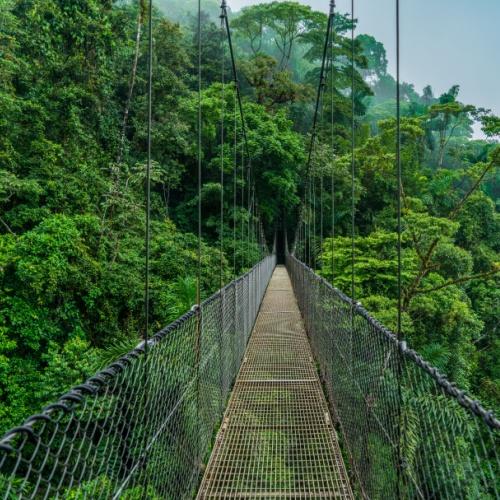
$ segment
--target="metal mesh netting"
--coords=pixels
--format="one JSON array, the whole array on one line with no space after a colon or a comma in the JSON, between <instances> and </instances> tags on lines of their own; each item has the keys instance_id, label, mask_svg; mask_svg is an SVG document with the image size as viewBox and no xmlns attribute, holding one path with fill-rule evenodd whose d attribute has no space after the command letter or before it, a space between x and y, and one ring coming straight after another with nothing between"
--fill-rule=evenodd
<instances>
[{"instance_id":1,"label":"metal mesh netting","mask_svg":"<svg viewBox=\"0 0 500 500\"><path fill-rule=\"evenodd\" d=\"M344 444L349 456L357 495L372 498L456 498L480 499L497 498L500 491L498 481L499 463L497 453L500 423L491 412L486 412L477 401L473 401L391 333L370 316L360 305L356 304L293 256L287 256L287 264L313 350L320 367L335 416L340 426Z\"/></svg>"},{"instance_id":2,"label":"metal mesh netting","mask_svg":"<svg viewBox=\"0 0 500 500\"><path fill-rule=\"evenodd\" d=\"M5 498L156 498L190 498L195 494L203 464L208 458L215 431L221 419L232 384L239 369L260 304L275 265L275 256L268 256L246 274L228 285L153 337L149 342L148 356L144 355L143 344L65 395L38 415L30 417L23 425L8 432L0 441L0 497Z\"/></svg>"}]
</instances>

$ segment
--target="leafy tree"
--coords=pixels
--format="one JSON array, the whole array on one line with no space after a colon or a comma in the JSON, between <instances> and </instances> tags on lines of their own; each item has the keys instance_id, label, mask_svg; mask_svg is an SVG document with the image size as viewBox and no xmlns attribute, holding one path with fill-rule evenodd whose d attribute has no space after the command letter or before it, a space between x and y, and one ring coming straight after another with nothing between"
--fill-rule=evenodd
<instances>
[{"instance_id":1,"label":"leafy tree","mask_svg":"<svg viewBox=\"0 0 500 500\"><path fill-rule=\"evenodd\" d=\"M277 51L278 68L280 71L288 68L296 43L307 43L311 33L315 31L324 31L326 27L326 15L313 10L309 7L293 1L275 2L267 4L260 4L244 8L241 13L234 21L233 25L238 35L246 38L252 52L255 56L264 49L264 39L269 37Z\"/></svg>"},{"instance_id":2,"label":"leafy tree","mask_svg":"<svg viewBox=\"0 0 500 500\"><path fill-rule=\"evenodd\" d=\"M279 70L277 61L273 57L262 54L257 55L241 63L240 67L246 80L255 93L255 99L257 103L263 105L268 109L272 109L278 105L289 104L310 99L313 92L311 87L293 82L291 73L287 70Z\"/></svg>"},{"instance_id":3,"label":"leafy tree","mask_svg":"<svg viewBox=\"0 0 500 500\"><path fill-rule=\"evenodd\" d=\"M486 136L490 138L500 138L500 117L492 115L484 115L481 119L482 129Z\"/></svg>"},{"instance_id":4,"label":"leafy tree","mask_svg":"<svg viewBox=\"0 0 500 500\"><path fill-rule=\"evenodd\" d=\"M385 49L382 43L376 40L373 36L364 34L362 35L358 35L357 39L361 46L367 61L367 68L362 70L363 78L370 80L378 79L387 74L387 65L388 63Z\"/></svg>"},{"instance_id":5,"label":"leafy tree","mask_svg":"<svg viewBox=\"0 0 500 500\"><path fill-rule=\"evenodd\" d=\"M472 122L471 115L475 110L474 106L460 104L456 99L460 87L454 86L446 93L441 96L438 103L432 105L429 109L429 125L430 129L437 132L438 136L438 166L443 167L445 151L455 133L459 132L470 135Z\"/></svg>"}]
</instances>

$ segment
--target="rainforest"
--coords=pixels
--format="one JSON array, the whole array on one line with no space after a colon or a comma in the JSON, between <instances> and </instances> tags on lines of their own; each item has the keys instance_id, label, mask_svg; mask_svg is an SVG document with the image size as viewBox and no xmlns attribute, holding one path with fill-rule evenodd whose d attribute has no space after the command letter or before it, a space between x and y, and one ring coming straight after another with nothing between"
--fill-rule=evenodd
<instances>
[{"instance_id":1,"label":"rainforest","mask_svg":"<svg viewBox=\"0 0 500 500\"><path fill-rule=\"evenodd\" d=\"M157 0L153 13L154 56L151 197L151 331L160 329L191 308L197 299L198 225L197 204L202 202L201 289L203 299L248 269L272 247L275 233L286 232L287 239L317 272L347 294L351 292L351 272L354 267L356 299L383 324L395 330L398 312L395 140L396 79L390 72L384 45L369 34L357 34L352 46L350 15L340 12L335 15L332 60L322 102L318 132L310 165L317 204L313 213L301 211L301 201L311 187L305 184L307 156L327 15L295 1L256 4L230 14L253 176L252 189L245 171L245 145L228 50L223 50L218 3L204 1L199 40L195 2ZM135 346L144 335L144 191L147 150L147 2L95 0L0 0L0 434L12 427ZM408 81L401 84L402 246L402 331L409 344L453 382L500 414L499 262L500 240L500 118L487 109L462 101L459 81L444 93L434 94L431 82L421 90ZM295 228L299 215L316 221L317 228L307 248L300 242ZM198 140L202 148L202 187L197 190ZM202 62L200 96L197 75L199 54ZM197 128L199 97L201 101L202 129ZM350 180L352 160L355 167L354 192ZM220 223L221 195L224 217Z\"/></svg>"}]
</instances>

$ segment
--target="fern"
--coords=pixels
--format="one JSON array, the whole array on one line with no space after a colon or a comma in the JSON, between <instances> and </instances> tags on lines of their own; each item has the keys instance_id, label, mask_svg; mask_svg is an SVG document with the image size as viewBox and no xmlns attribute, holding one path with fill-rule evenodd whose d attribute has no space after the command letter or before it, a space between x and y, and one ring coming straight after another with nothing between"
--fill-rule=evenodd
<instances>
[{"instance_id":1,"label":"fern","mask_svg":"<svg viewBox=\"0 0 500 500\"><path fill-rule=\"evenodd\" d=\"M124 337L116 339L103 349L98 350L95 370L98 371L134 349L140 342L140 338L132 338Z\"/></svg>"}]
</instances>

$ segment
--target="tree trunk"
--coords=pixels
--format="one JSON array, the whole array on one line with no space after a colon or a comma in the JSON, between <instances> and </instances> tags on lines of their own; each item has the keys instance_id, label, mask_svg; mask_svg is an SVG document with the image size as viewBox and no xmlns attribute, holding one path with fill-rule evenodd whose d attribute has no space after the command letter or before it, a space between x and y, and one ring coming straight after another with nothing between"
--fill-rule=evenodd
<instances>
[{"instance_id":1,"label":"tree trunk","mask_svg":"<svg viewBox=\"0 0 500 500\"><path fill-rule=\"evenodd\" d=\"M142 33L142 27L146 11L145 0L140 0L139 10L138 14L137 23L136 37L134 58L132 68L127 99L123 117L119 151L117 158L117 164L121 163L123 156L123 152L125 143L126 131L132 98L136 80L137 70L140 53L140 45Z\"/></svg>"}]
</instances>

